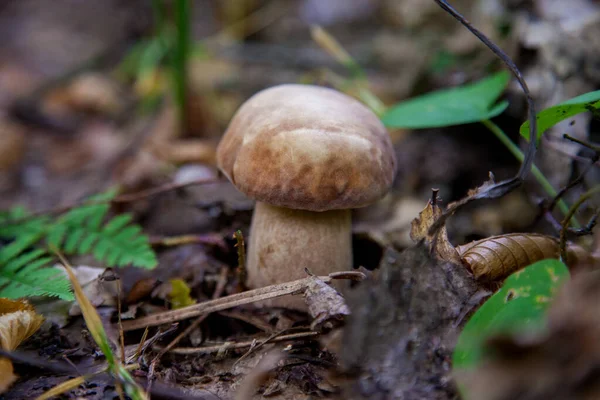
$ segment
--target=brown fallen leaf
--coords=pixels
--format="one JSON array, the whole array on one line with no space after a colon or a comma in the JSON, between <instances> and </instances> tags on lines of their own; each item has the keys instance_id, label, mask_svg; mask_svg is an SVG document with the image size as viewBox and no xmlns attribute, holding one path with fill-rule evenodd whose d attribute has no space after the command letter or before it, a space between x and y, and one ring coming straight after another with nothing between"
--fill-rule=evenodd
<instances>
[{"instance_id":1,"label":"brown fallen leaf","mask_svg":"<svg viewBox=\"0 0 600 400\"><path fill-rule=\"evenodd\" d=\"M0 298L0 349L7 351L13 351L24 341L39 329L43 321L43 317L36 313L32 306L25 301ZM17 378L13 371L13 367L11 361L5 358L0 358L0 393L5 392L8 388Z\"/></svg>"},{"instance_id":2,"label":"brown fallen leaf","mask_svg":"<svg viewBox=\"0 0 600 400\"><path fill-rule=\"evenodd\" d=\"M438 199L437 195L438 191L433 189L432 197L428 202L426 206L412 222L410 236L415 241L424 240L429 247L431 252L440 260L450 262L458 265L462 264L460 257L453 245L449 242L445 225L431 234L431 228L440 217L443 212L437 204Z\"/></svg>"},{"instance_id":3,"label":"brown fallen leaf","mask_svg":"<svg viewBox=\"0 0 600 400\"><path fill-rule=\"evenodd\" d=\"M530 233L511 233L487 238L455 247L462 261L478 280L495 280L502 279L514 272L531 264L544 259L560 257L559 244L558 239L545 235ZM569 244L567 248L568 259L565 261L570 268L581 268L593 263L593 259L589 252L576 244Z\"/></svg>"},{"instance_id":4,"label":"brown fallen leaf","mask_svg":"<svg viewBox=\"0 0 600 400\"><path fill-rule=\"evenodd\" d=\"M434 189L432 198L417 218L413 220L411 228L411 238L415 241L424 240L431 252L440 260L466 266L477 280L487 281L500 280L521 269L540 260L551 258L560 258L559 239L550 236L533 233L512 233L490 237L455 247L448 241L445 225L445 218L456 205L464 200L449 205L444 213L437 204L437 190ZM566 264L573 270L585 269L599 263L600 259L576 244L568 243ZM470 191L467 199L476 198L494 185L493 178L479 188Z\"/></svg>"},{"instance_id":5,"label":"brown fallen leaf","mask_svg":"<svg viewBox=\"0 0 600 400\"><path fill-rule=\"evenodd\" d=\"M317 277L312 275L308 284L304 295L308 308L309 313L314 320L311 324L311 330L316 331L320 331L324 328L332 328L336 321L339 321L351 313L349 309L340 293Z\"/></svg>"}]
</instances>

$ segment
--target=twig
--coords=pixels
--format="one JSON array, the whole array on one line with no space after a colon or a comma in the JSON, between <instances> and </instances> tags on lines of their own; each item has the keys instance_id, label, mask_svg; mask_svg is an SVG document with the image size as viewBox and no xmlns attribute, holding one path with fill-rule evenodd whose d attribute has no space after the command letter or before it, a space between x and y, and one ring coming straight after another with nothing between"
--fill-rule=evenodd
<instances>
[{"instance_id":1,"label":"twig","mask_svg":"<svg viewBox=\"0 0 600 400\"><path fill-rule=\"evenodd\" d=\"M152 315L123 323L123 329L127 331L174 322L201 315L223 310L242 305L261 301L292 294L301 293L305 290L313 278L305 278L298 280L269 286L236 294L174 310ZM334 279L352 279L359 280L364 279L365 275L360 272L354 271L348 271L346 272L333 273L328 276L318 277L325 283L329 283Z\"/></svg>"},{"instance_id":2,"label":"twig","mask_svg":"<svg viewBox=\"0 0 600 400\"><path fill-rule=\"evenodd\" d=\"M218 247L222 249L226 248L225 242L219 234L209 234L185 235L167 237L150 237L149 241L151 246L159 246L170 247L188 244L205 244Z\"/></svg>"},{"instance_id":3,"label":"twig","mask_svg":"<svg viewBox=\"0 0 600 400\"><path fill-rule=\"evenodd\" d=\"M180 355L207 354L216 353L220 351L231 349L240 349L250 347L256 343L259 339L255 339L239 342L226 342L218 345L198 347L180 347L171 350L171 353ZM318 332L308 331L310 332L303 332L295 333L273 337L273 335L264 338L262 343L266 344L266 340L273 343L291 340L296 340L316 337L321 334Z\"/></svg>"},{"instance_id":4,"label":"twig","mask_svg":"<svg viewBox=\"0 0 600 400\"><path fill-rule=\"evenodd\" d=\"M555 152L571 159L578 162L586 162L590 159L579 155L574 155L568 152L560 147L560 143L557 139L553 139L549 136L543 136L542 139L545 147ZM595 165L600 166L598 163Z\"/></svg>"},{"instance_id":5,"label":"twig","mask_svg":"<svg viewBox=\"0 0 600 400\"><path fill-rule=\"evenodd\" d=\"M520 168L518 172L513 178L497 183L491 181L489 185L482 186L478 192L454 203L452 207L448 207L430 228L429 233L432 235L445 225L446 220L457 211L457 209L477 199L492 199L501 197L520 186L531 169L537 148L537 122L534 102L527 85L520 71L514 62L495 44L482 33L478 30L463 16L444 0L434 0L438 5L457 20L470 31L498 57L499 57L517 79L525 95L528 106L529 133L529 144Z\"/></svg>"},{"instance_id":6,"label":"twig","mask_svg":"<svg viewBox=\"0 0 600 400\"><path fill-rule=\"evenodd\" d=\"M522 182L530 170L532 165L537 148L537 122L534 102L527 85L519 69L506 53L477 29L463 16L444 0L434 0L439 6L451 15L470 31L496 55L506 65L516 78L524 92L528 107L529 131L529 145L520 169L514 179L518 179ZM504 182L499 182L497 186L504 184Z\"/></svg>"},{"instance_id":7,"label":"twig","mask_svg":"<svg viewBox=\"0 0 600 400\"><path fill-rule=\"evenodd\" d=\"M284 333L288 331L288 329L284 329L274 333L270 336L257 344L257 339L253 340L253 344L250 347L247 352L242 355L239 359L235 361L232 367L234 367L243 360L247 358L251 354L257 350L263 347L267 343L275 341L278 337L282 337ZM310 332L303 332L306 333L312 333Z\"/></svg>"},{"instance_id":8,"label":"twig","mask_svg":"<svg viewBox=\"0 0 600 400\"><path fill-rule=\"evenodd\" d=\"M236 245L238 257L238 267L236 271L238 280L238 285L241 290L245 290L247 288L246 284L247 276L245 255L246 255L244 238L241 230L237 230L233 235L234 239L236 239Z\"/></svg>"},{"instance_id":9,"label":"twig","mask_svg":"<svg viewBox=\"0 0 600 400\"><path fill-rule=\"evenodd\" d=\"M181 189L190 186L217 183L223 182L223 180L215 179L208 179L179 183L170 183L163 185L138 192L129 194L119 195L111 200L103 201L93 201L85 200L76 202L66 206L55 207L51 209L34 212L23 218L9 219L2 222L0 226L20 223L45 215L53 216L65 213L75 208L83 206L100 205L110 203L124 203L137 201L149 197L170 191Z\"/></svg>"},{"instance_id":10,"label":"twig","mask_svg":"<svg viewBox=\"0 0 600 400\"><path fill-rule=\"evenodd\" d=\"M580 140L567 134L563 134L563 138L574 142L583 146L593 151L597 154L600 154L600 146Z\"/></svg>"},{"instance_id":11,"label":"twig","mask_svg":"<svg viewBox=\"0 0 600 400\"><path fill-rule=\"evenodd\" d=\"M147 392L150 392L151 387L154 380L154 373L156 366L162 357L176 346L181 340L189 335L193 331L210 315L207 313L199 317L183 331L156 355L150 364L148 378ZM216 299L220 297L224 291L227 280L227 268L222 268L219 276L219 280L212 297Z\"/></svg>"},{"instance_id":12,"label":"twig","mask_svg":"<svg viewBox=\"0 0 600 400\"><path fill-rule=\"evenodd\" d=\"M583 182L583 179L585 176L600 158L600 154L596 154L591 161L580 174L577 178L572 181L566 186L559 191L552 201L548 207L548 211L551 212L554 208L560 199L571 189Z\"/></svg>"},{"instance_id":13,"label":"twig","mask_svg":"<svg viewBox=\"0 0 600 400\"><path fill-rule=\"evenodd\" d=\"M569 232L572 233L577 236L585 236L593 234L593 230L597 224L598 218L600 214L600 210L597 210L592 216L586 225L586 226L580 229L569 229Z\"/></svg>"},{"instance_id":14,"label":"twig","mask_svg":"<svg viewBox=\"0 0 600 400\"><path fill-rule=\"evenodd\" d=\"M138 192L136 193L126 194L120 195L111 200L112 203L125 203L130 202L137 201L144 198L154 196L159 194L184 188L189 186L198 185L217 183L224 182L220 179L207 179L205 180L198 180L179 183L170 183Z\"/></svg>"},{"instance_id":15,"label":"twig","mask_svg":"<svg viewBox=\"0 0 600 400\"><path fill-rule=\"evenodd\" d=\"M560 234L560 239L559 246L561 258L563 262L567 262L566 240L566 236L570 220L584 202L596 194L600 192L600 185L597 185L582 195L575 204L573 204L568 213L565 217L562 222L562 228Z\"/></svg>"},{"instance_id":16,"label":"twig","mask_svg":"<svg viewBox=\"0 0 600 400\"><path fill-rule=\"evenodd\" d=\"M119 334L119 338L121 357L121 362L125 362L125 349L124 332L122 326L121 309L122 311L121 298L121 281L119 277L117 277L117 302L118 320Z\"/></svg>"},{"instance_id":17,"label":"twig","mask_svg":"<svg viewBox=\"0 0 600 400\"><path fill-rule=\"evenodd\" d=\"M189 326L167 345L154 359L151 363L156 363L165 353L169 351L175 346L184 338L188 336L209 314L207 313L199 317ZM227 268L222 268L221 271L219 282L213 294L213 300L219 298L222 294L225 288L227 275Z\"/></svg>"},{"instance_id":18,"label":"twig","mask_svg":"<svg viewBox=\"0 0 600 400\"><path fill-rule=\"evenodd\" d=\"M128 362L133 362L138 356L143 354L147 349L149 347L166 336L174 332L178 328L178 323L174 323L167 329L163 331L158 331L152 338L145 340L148 331L148 327L144 332L144 334L136 351L133 355L128 358Z\"/></svg>"}]
</instances>

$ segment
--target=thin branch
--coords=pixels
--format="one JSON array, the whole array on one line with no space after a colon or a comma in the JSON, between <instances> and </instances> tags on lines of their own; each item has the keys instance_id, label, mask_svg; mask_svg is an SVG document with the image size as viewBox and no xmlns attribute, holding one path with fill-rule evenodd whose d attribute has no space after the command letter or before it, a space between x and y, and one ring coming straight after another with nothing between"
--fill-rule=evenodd
<instances>
[{"instance_id":1,"label":"thin branch","mask_svg":"<svg viewBox=\"0 0 600 400\"><path fill-rule=\"evenodd\" d=\"M492 180L482 186L473 194L461 200L456 202L443 213L431 227L429 231L433 236L441 227L445 225L446 220L459 208L477 199L492 199L501 197L520 186L531 169L537 148L537 125L535 107L534 102L527 85L520 71L514 62L495 44L476 28L472 26L470 22L444 0L434 0L438 5L457 20L470 31L496 55L500 58L516 78L522 88L526 98L528 106L528 115L530 136L529 145L520 168L517 174L513 178L497 183Z\"/></svg>"},{"instance_id":2,"label":"thin branch","mask_svg":"<svg viewBox=\"0 0 600 400\"><path fill-rule=\"evenodd\" d=\"M148 377L147 392L150 392L153 383L155 378L155 373L156 366L162 357L176 346L181 340L189 335L193 331L210 315L207 313L199 317L156 355L150 364ZM227 268L222 268L217 285L213 294L213 300L221 297L222 293L224 292L227 280Z\"/></svg>"},{"instance_id":3,"label":"thin branch","mask_svg":"<svg viewBox=\"0 0 600 400\"><path fill-rule=\"evenodd\" d=\"M138 192L129 194L120 195L111 200L112 203L125 203L137 201L145 198L150 197L167 192L176 190L195 185L203 185L205 184L220 183L224 181L221 179L207 179L205 180L198 180L179 183L170 183Z\"/></svg>"},{"instance_id":4,"label":"thin branch","mask_svg":"<svg viewBox=\"0 0 600 400\"><path fill-rule=\"evenodd\" d=\"M238 279L238 284L239 288L243 290L247 289L246 282L247 278L246 263L245 254L246 256L245 243L244 238L241 230L237 230L233 235L233 238L236 239L236 245L238 257L238 267L236 272Z\"/></svg>"},{"instance_id":5,"label":"thin branch","mask_svg":"<svg viewBox=\"0 0 600 400\"><path fill-rule=\"evenodd\" d=\"M566 186L559 191L552 201L548 207L548 211L551 212L562 197L571 189L583 182L583 179L586 175L600 158L600 154L596 154L591 161L576 179L572 181Z\"/></svg>"},{"instance_id":6,"label":"thin branch","mask_svg":"<svg viewBox=\"0 0 600 400\"><path fill-rule=\"evenodd\" d=\"M190 318L205 314L223 310L242 305L261 301L287 295L295 294L304 292L313 278L309 277L303 279L269 286L212 300L175 310L165 312L148 316L134 320L123 322L123 329L127 331L165 324ZM318 277L325 283L329 283L334 279L350 279L359 280L364 279L365 275L357 271L347 271L345 272L333 273L328 276Z\"/></svg>"},{"instance_id":7,"label":"thin branch","mask_svg":"<svg viewBox=\"0 0 600 400\"><path fill-rule=\"evenodd\" d=\"M216 353L231 349L240 349L249 347L256 345L257 341L264 340L258 344L260 345L265 344L268 342L272 343L292 340L296 340L316 337L321 334L318 332L309 331L307 332L303 332L295 333L273 337L273 335L266 338L237 342L225 342L218 345L198 347L183 347L172 349L170 353L182 355L207 354Z\"/></svg>"},{"instance_id":8,"label":"thin branch","mask_svg":"<svg viewBox=\"0 0 600 400\"><path fill-rule=\"evenodd\" d=\"M563 262L567 261L566 237L570 220L577 211L582 204L597 193L600 193L600 185L597 185L582 195L578 200L569 210L569 212L562 222L562 228L560 234L560 239L559 246L561 258Z\"/></svg>"},{"instance_id":9,"label":"thin branch","mask_svg":"<svg viewBox=\"0 0 600 400\"><path fill-rule=\"evenodd\" d=\"M496 55L506 65L516 78L525 94L528 107L529 131L529 145L520 169L514 179L518 179L522 182L531 169L531 168L537 148L537 122L534 102L527 85L520 71L516 65L508 55L480 31L473 26L468 20L451 6L444 0L433 0L443 9L451 15L470 31ZM504 184L504 182L500 182L498 185Z\"/></svg>"},{"instance_id":10,"label":"thin branch","mask_svg":"<svg viewBox=\"0 0 600 400\"><path fill-rule=\"evenodd\" d=\"M0 223L0 227L5 225L21 223L44 215L53 216L59 215L67 212L75 208L86 206L98 205L110 203L124 203L133 202L167 192L176 190L195 185L200 185L225 182L223 180L217 179L208 179L206 180L199 180L180 183L170 183L156 187L134 193L120 195L108 201L94 201L84 200L76 202L66 206L55 207L51 209L34 212L22 218L12 219L8 219Z\"/></svg>"},{"instance_id":11,"label":"thin branch","mask_svg":"<svg viewBox=\"0 0 600 400\"><path fill-rule=\"evenodd\" d=\"M563 138L574 142L583 146L593 151L597 154L600 154L600 146L580 140L567 134L563 134Z\"/></svg>"}]
</instances>

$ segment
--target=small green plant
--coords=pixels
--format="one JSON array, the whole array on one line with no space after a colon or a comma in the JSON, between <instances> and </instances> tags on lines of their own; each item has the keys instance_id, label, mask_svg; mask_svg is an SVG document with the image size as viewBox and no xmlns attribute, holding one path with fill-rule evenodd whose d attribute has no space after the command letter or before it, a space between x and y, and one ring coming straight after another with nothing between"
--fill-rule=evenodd
<instances>
[{"instance_id":1,"label":"small green plant","mask_svg":"<svg viewBox=\"0 0 600 400\"><path fill-rule=\"evenodd\" d=\"M15 298L40 295L53 296L68 300L73 299L67 279L61 271L49 265L55 260L47 251L47 247L58 249L64 253L80 255L91 254L99 261L103 262L108 266L119 266L132 265L145 268L153 268L157 263L155 254L149 244L147 236L143 235L139 226L131 223L132 217L126 213L107 219L111 199L117 194L114 190L90 198L87 202L58 216L52 217L47 215L33 216L21 207L16 207L8 211L0 213L0 239L9 242L0 248L0 297Z\"/></svg>"},{"instance_id":2,"label":"small green plant","mask_svg":"<svg viewBox=\"0 0 600 400\"><path fill-rule=\"evenodd\" d=\"M476 122L480 122L490 130L508 149L522 163L524 155L516 144L495 124L490 119L502 113L507 107L507 102L503 101L496 103L509 81L509 74L501 72L475 83L456 88L446 89L429 93L392 106L382 116L382 120L387 127L419 129L450 126ZM594 91L580 96L544 110L537 114L538 129L538 140L548 128L565 119L582 112L600 110L600 91ZM533 164L531 172L549 196L556 197L557 192L538 167ZM528 139L529 122L525 122L520 128L520 133L524 138ZM569 209L568 205L560 199L558 205L562 213L566 215ZM581 226L574 218L572 222L575 227Z\"/></svg>"},{"instance_id":3,"label":"small green plant","mask_svg":"<svg viewBox=\"0 0 600 400\"><path fill-rule=\"evenodd\" d=\"M131 400L146 400L150 398L145 391L141 388L129 371L139 369L139 364L134 364L124 365L125 360L119 360L111 348L111 343L102 323L100 317L92 304L83 291L71 267L65 259L58 253L64 267L73 286L75 297L80 307L87 327L91 336L106 359L106 363L105 367L93 373L71 379L56 386L47 391L37 398L37 400L43 400L52 398L74 389L93 377L101 373L107 373L114 379L114 383L120 398L124 399L126 394Z\"/></svg>"},{"instance_id":4,"label":"small green plant","mask_svg":"<svg viewBox=\"0 0 600 400\"><path fill-rule=\"evenodd\" d=\"M559 104L546 109L538 113L538 126L537 139L539 140L546 130L559 122L578 114L587 111L596 112L600 107L600 91L594 91L576 97ZM527 140L529 140L529 121L525 121L520 128L520 134Z\"/></svg>"},{"instance_id":5,"label":"small green plant","mask_svg":"<svg viewBox=\"0 0 600 400\"><path fill-rule=\"evenodd\" d=\"M511 336L520 335L542 334L547 328L547 312L557 291L562 284L569 279L569 271L563 263L555 259L546 259L533 264L509 276L501 289L486 301L469 320L459 336L453 355L453 368L455 372L473 371L489 357L494 357L486 351L486 343L489 338L501 335ZM468 399L468 392L465 387L458 385L463 399Z\"/></svg>"},{"instance_id":6,"label":"small green plant","mask_svg":"<svg viewBox=\"0 0 600 400\"><path fill-rule=\"evenodd\" d=\"M565 264L555 259L547 259L535 263L509 276L504 283L501 289L486 301L469 320L461 333L453 354L453 365L455 369L475 368L485 355L484 348L486 339L496 335L503 334L509 335L523 333L538 332L546 328L546 312L557 289L563 282L569 278L569 272Z\"/></svg>"},{"instance_id":7,"label":"small green plant","mask_svg":"<svg viewBox=\"0 0 600 400\"><path fill-rule=\"evenodd\" d=\"M190 9L190 0L177 0L172 2L173 10L173 19L168 18L167 2L163 0L153 0L152 4L155 30L153 36L142 40L134 45L117 69L117 73L124 78L139 82L156 79L156 74L160 67L165 66L171 75L171 85L173 98L177 107L180 121L184 122L188 82L187 78L188 62L191 55L205 55L206 51L201 44L195 43L191 40L189 19ZM142 109L153 109L163 95L161 91L150 91L147 98L142 99Z\"/></svg>"}]
</instances>

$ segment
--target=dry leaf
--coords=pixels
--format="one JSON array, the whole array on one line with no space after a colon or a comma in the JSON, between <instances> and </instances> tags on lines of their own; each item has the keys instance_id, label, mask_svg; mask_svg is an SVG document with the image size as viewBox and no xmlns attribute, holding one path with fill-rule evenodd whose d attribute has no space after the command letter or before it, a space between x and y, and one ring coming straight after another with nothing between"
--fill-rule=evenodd
<instances>
[{"instance_id":1,"label":"dry leaf","mask_svg":"<svg viewBox=\"0 0 600 400\"><path fill-rule=\"evenodd\" d=\"M0 298L0 346L3 350L10 351L14 350L24 341L39 329L43 321L43 317L36 313L32 306L24 300L12 300Z\"/></svg>"},{"instance_id":2,"label":"dry leaf","mask_svg":"<svg viewBox=\"0 0 600 400\"><path fill-rule=\"evenodd\" d=\"M308 310L310 314L314 319L311 325L311 330L315 331L320 331L327 324L335 323L336 320L340 320L345 316L351 313L343 298L336 290L324 282L316 276L312 276L310 281L304 294L305 300L308 306Z\"/></svg>"},{"instance_id":3,"label":"dry leaf","mask_svg":"<svg viewBox=\"0 0 600 400\"><path fill-rule=\"evenodd\" d=\"M5 358L0 358L0 394L4 393L17 378L13 371L13 366L10 360Z\"/></svg>"},{"instance_id":4,"label":"dry leaf","mask_svg":"<svg viewBox=\"0 0 600 400\"><path fill-rule=\"evenodd\" d=\"M478 280L492 280L503 279L512 273L533 263L547 258L559 258L559 241L555 238L539 234L525 233L515 233L491 237L469 243L455 248L464 263ZM583 248L570 243L567 248L568 258L567 263L570 267L581 264L586 264L590 262L591 256Z\"/></svg>"},{"instance_id":5,"label":"dry leaf","mask_svg":"<svg viewBox=\"0 0 600 400\"><path fill-rule=\"evenodd\" d=\"M43 321L43 317L36 313L31 305L25 301L21 300L11 300L0 297L0 347L6 351L13 351L24 341L39 329ZM17 379L13 372L13 367L11 361L5 358L0 358L0 393L6 391L11 384Z\"/></svg>"},{"instance_id":6,"label":"dry leaf","mask_svg":"<svg viewBox=\"0 0 600 400\"><path fill-rule=\"evenodd\" d=\"M410 236L415 241L424 240L429 247L431 252L440 260L450 262L454 264L461 265L462 263L458 254L448 239L445 226L443 226L433 234L430 234L430 229L442 214L442 211L437 204L437 190L434 190L432 198L428 202L426 206L412 222Z\"/></svg>"}]
</instances>

